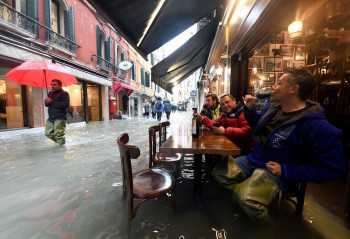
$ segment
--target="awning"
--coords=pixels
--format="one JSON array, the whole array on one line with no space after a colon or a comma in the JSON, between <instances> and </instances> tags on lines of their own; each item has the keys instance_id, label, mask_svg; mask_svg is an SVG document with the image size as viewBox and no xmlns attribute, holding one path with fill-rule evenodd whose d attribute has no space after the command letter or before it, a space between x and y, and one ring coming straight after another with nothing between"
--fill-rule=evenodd
<instances>
[{"instance_id":1,"label":"awning","mask_svg":"<svg viewBox=\"0 0 350 239\"><path fill-rule=\"evenodd\" d=\"M159 85L167 91L171 92L172 87L188 77L195 71L206 64L212 41L214 37L218 21L214 20L209 23L195 35L187 42L168 57L156 65L152 67L152 81Z\"/></svg>"},{"instance_id":2,"label":"awning","mask_svg":"<svg viewBox=\"0 0 350 239\"><path fill-rule=\"evenodd\" d=\"M139 47L141 51L147 54L152 52L157 49L170 40L197 22L204 17L211 16L216 8L219 0L166 0L166 1L154 22L141 43Z\"/></svg>"},{"instance_id":3,"label":"awning","mask_svg":"<svg viewBox=\"0 0 350 239\"><path fill-rule=\"evenodd\" d=\"M115 81L114 83L113 81L113 88L115 92L115 94L118 94L121 90L125 90L129 96L132 93L133 89L131 86L125 83L119 81Z\"/></svg>"},{"instance_id":4,"label":"awning","mask_svg":"<svg viewBox=\"0 0 350 239\"><path fill-rule=\"evenodd\" d=\"M213 10L217 8L219 0L165 0L163 4L146 33L138 48L144 56L150 53L204 17L207 17L213 14ZM126 0L89 0L93 5L104 12L114 24L123 34L135 47L142 37L152 15L157 7L160 0L132 0L134 1Z\"/></svg>"}]
</instances>

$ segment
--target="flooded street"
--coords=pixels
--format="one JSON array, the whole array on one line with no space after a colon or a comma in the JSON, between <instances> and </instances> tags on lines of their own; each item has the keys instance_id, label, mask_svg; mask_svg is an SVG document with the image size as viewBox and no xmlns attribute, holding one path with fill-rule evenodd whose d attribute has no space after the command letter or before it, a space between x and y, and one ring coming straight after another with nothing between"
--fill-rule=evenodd
<instances>
[{"instance_id":1,"label":"flooded street","mask_svg":"<svg viewBox=\"0 0 350 239\"><path fill-rule=\"evenodd\" d=\"M133 119L131 120L114 120L107 123L97 122L78 127L70 126L67 132L67 145L63 147L57 146L46 138L40 130L27 133L5 132L0 134L0 182L1 186L0 197L0 239L109 239L126 238L126 228L127 222L126 205L122 198L121 175L119 153L115 143L117 136L123 132L129 132L132 143L140 147L142 155L134 164L134 170L145 168L148 164L148 127L158 122L151 120ZM219 188L212 181L204 184L203 196L199 201L194 199L192 181L184 179L177 184L176 193L177 208L175 212L166 202L156 201L147 202L140 207L132 223L131 238L189 238L193 239L216 238L308 238L319 238L308 225L310 224L301 222L289 211L284 215L277 215L273 225L265 226L256 225L249 221L231 200L231 195ZM190 115L183 113L176 113L172 119L172 131L179 125L189 120Z\"/></svg>"}]
</instances>

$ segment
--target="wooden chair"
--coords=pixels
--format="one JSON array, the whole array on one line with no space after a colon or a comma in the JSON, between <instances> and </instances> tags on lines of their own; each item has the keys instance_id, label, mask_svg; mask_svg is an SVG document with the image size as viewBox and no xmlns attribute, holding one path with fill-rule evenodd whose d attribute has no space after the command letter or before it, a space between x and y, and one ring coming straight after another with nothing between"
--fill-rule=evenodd
<instances>
[{"instance_id":1,"label":"wooden chair","mask_svg":"<svg viewBox=\"0 0 350 239\"><path fill-rule=\"evenodd\" d=\"M180 156L182 155L177 153L172 155L161 153L158 150L163 142L166 140L166 130L164 130L164 127L168 126L170 122L163 122L158 125L150 127L149 130L149 168L153 167L155 165L164 163L165 164L174 164L180 161L182 156ZM158 145L157 142L157 133L158 135ZM168 124L163 124L166 123Z\"/></svg>"},{"instance_id":2,"label":"wooden chair","mask_svg":"<svg viewBox=\"0 0 350 239\"><path fill-rule=\"evenodd\" d=\"M160 128L159 139L159 146L160 148L161 144L165 142L167 138L167 127L171 126L170 125L170 122L168 121L164 122L159 123Z\"/></svg>"},{"instance_id":3,"label":"wooden chair","mask_svg":"<svg viewBox=\"0 0 350 239\"><path fill-rule=\"evenodd\" d=\"M123 196L126 197L127 201L129 224L134 217L139 206L144 202L148 200L157 198L162 199L171 200L171 204L175 209L175 194L174 196L175 180L171 175L164 170L158 168L152 169L147 169L134 173L132 173L131 159L137 159L140 155L140 151L138 147L132 145L128 145L129 138L128 134L124 133L118 138L117 142L120 153L123 178Z\"/></svg>"}]
</instances>

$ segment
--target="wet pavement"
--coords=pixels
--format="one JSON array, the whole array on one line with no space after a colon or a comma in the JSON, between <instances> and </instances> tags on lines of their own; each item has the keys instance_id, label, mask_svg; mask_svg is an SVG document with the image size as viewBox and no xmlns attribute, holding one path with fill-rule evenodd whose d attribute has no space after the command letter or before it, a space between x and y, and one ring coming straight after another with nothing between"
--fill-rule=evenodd
<instances>
[{"instance_id":1,"label":"wet pavement","mask_svg":"<svg viewBox=\"0 0 350 239\"><path fill-rule=\"evenodd\" d=\"M70 126L67 132L67 144L63 147L57 146L43 136L42 130L30 130L24 133L2 132L0 138L0 239L113 239L126 238L127 218L125 202L122 198L120 159L115 140L123 132L129 132L131 143L140 147L142 153L141 158L133 163L134 171L148 166L148 127L157 123L155 120L132 119L130 120L115 120L108 122L96 122L78 127ZM257 225L248 220L235 204L231 200L231 195L210 182L204 184L204 192L200 202L194 200L191 180L182 179L177 185L176 194L177 207L175 211L166 203L159 201L148 201L140 207L132 224L130 238L180 238L184 239L227 238L261 239L266 238L321 238L310 226L311 222L300 220L288 210L277 215L272 225L263 226ZM190 120L190 115L185 113L176 113L172 118L172 130L176 130L176 126Z\"/></svg>"}]
</instances>

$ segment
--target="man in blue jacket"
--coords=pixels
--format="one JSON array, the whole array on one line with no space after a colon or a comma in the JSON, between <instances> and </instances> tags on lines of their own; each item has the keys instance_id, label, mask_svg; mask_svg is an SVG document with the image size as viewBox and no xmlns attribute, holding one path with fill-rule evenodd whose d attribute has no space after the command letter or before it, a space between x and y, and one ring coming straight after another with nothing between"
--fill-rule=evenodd
<instances>
[{"instance_id":1,"label":"man in blue jacket","mask_svg":"<svg viewBox=\"0 0 350 239\"><path fill-rule=\"evenodd\" d=\"M245 156L241 156L228 162L229 167L227 173L232 181L226 182L229 188L233 189L239 203L243 210L253 219L266 222L269 218L267 207L276 196L280 190L284 191L297 182L319 181L332 179L343 175L345 171L345 164L341 142L341 131L328 122L320 105L307 99L311 94L315 84L312 76L307 70L299 69L289 71L282 75L272 90L271 105L260 117L256 114L257 124L254 131L256 144L252 152ZM247 109L254 113L255 97L247 95L245 99Z\"/></svg>"},{"instance_id":2,"label":"man in blue jacket","mask_svg":"<svg viewBox=\"0 0 350 239\"><path fill-rule=\"evenodd\" d=\"M164 108L163 102L162 101L160 97L158 97L156 102L154 106L156 114L157 114L157 120L160 121L161 121L162 115Z\"/></svg>"}]
</instances>

